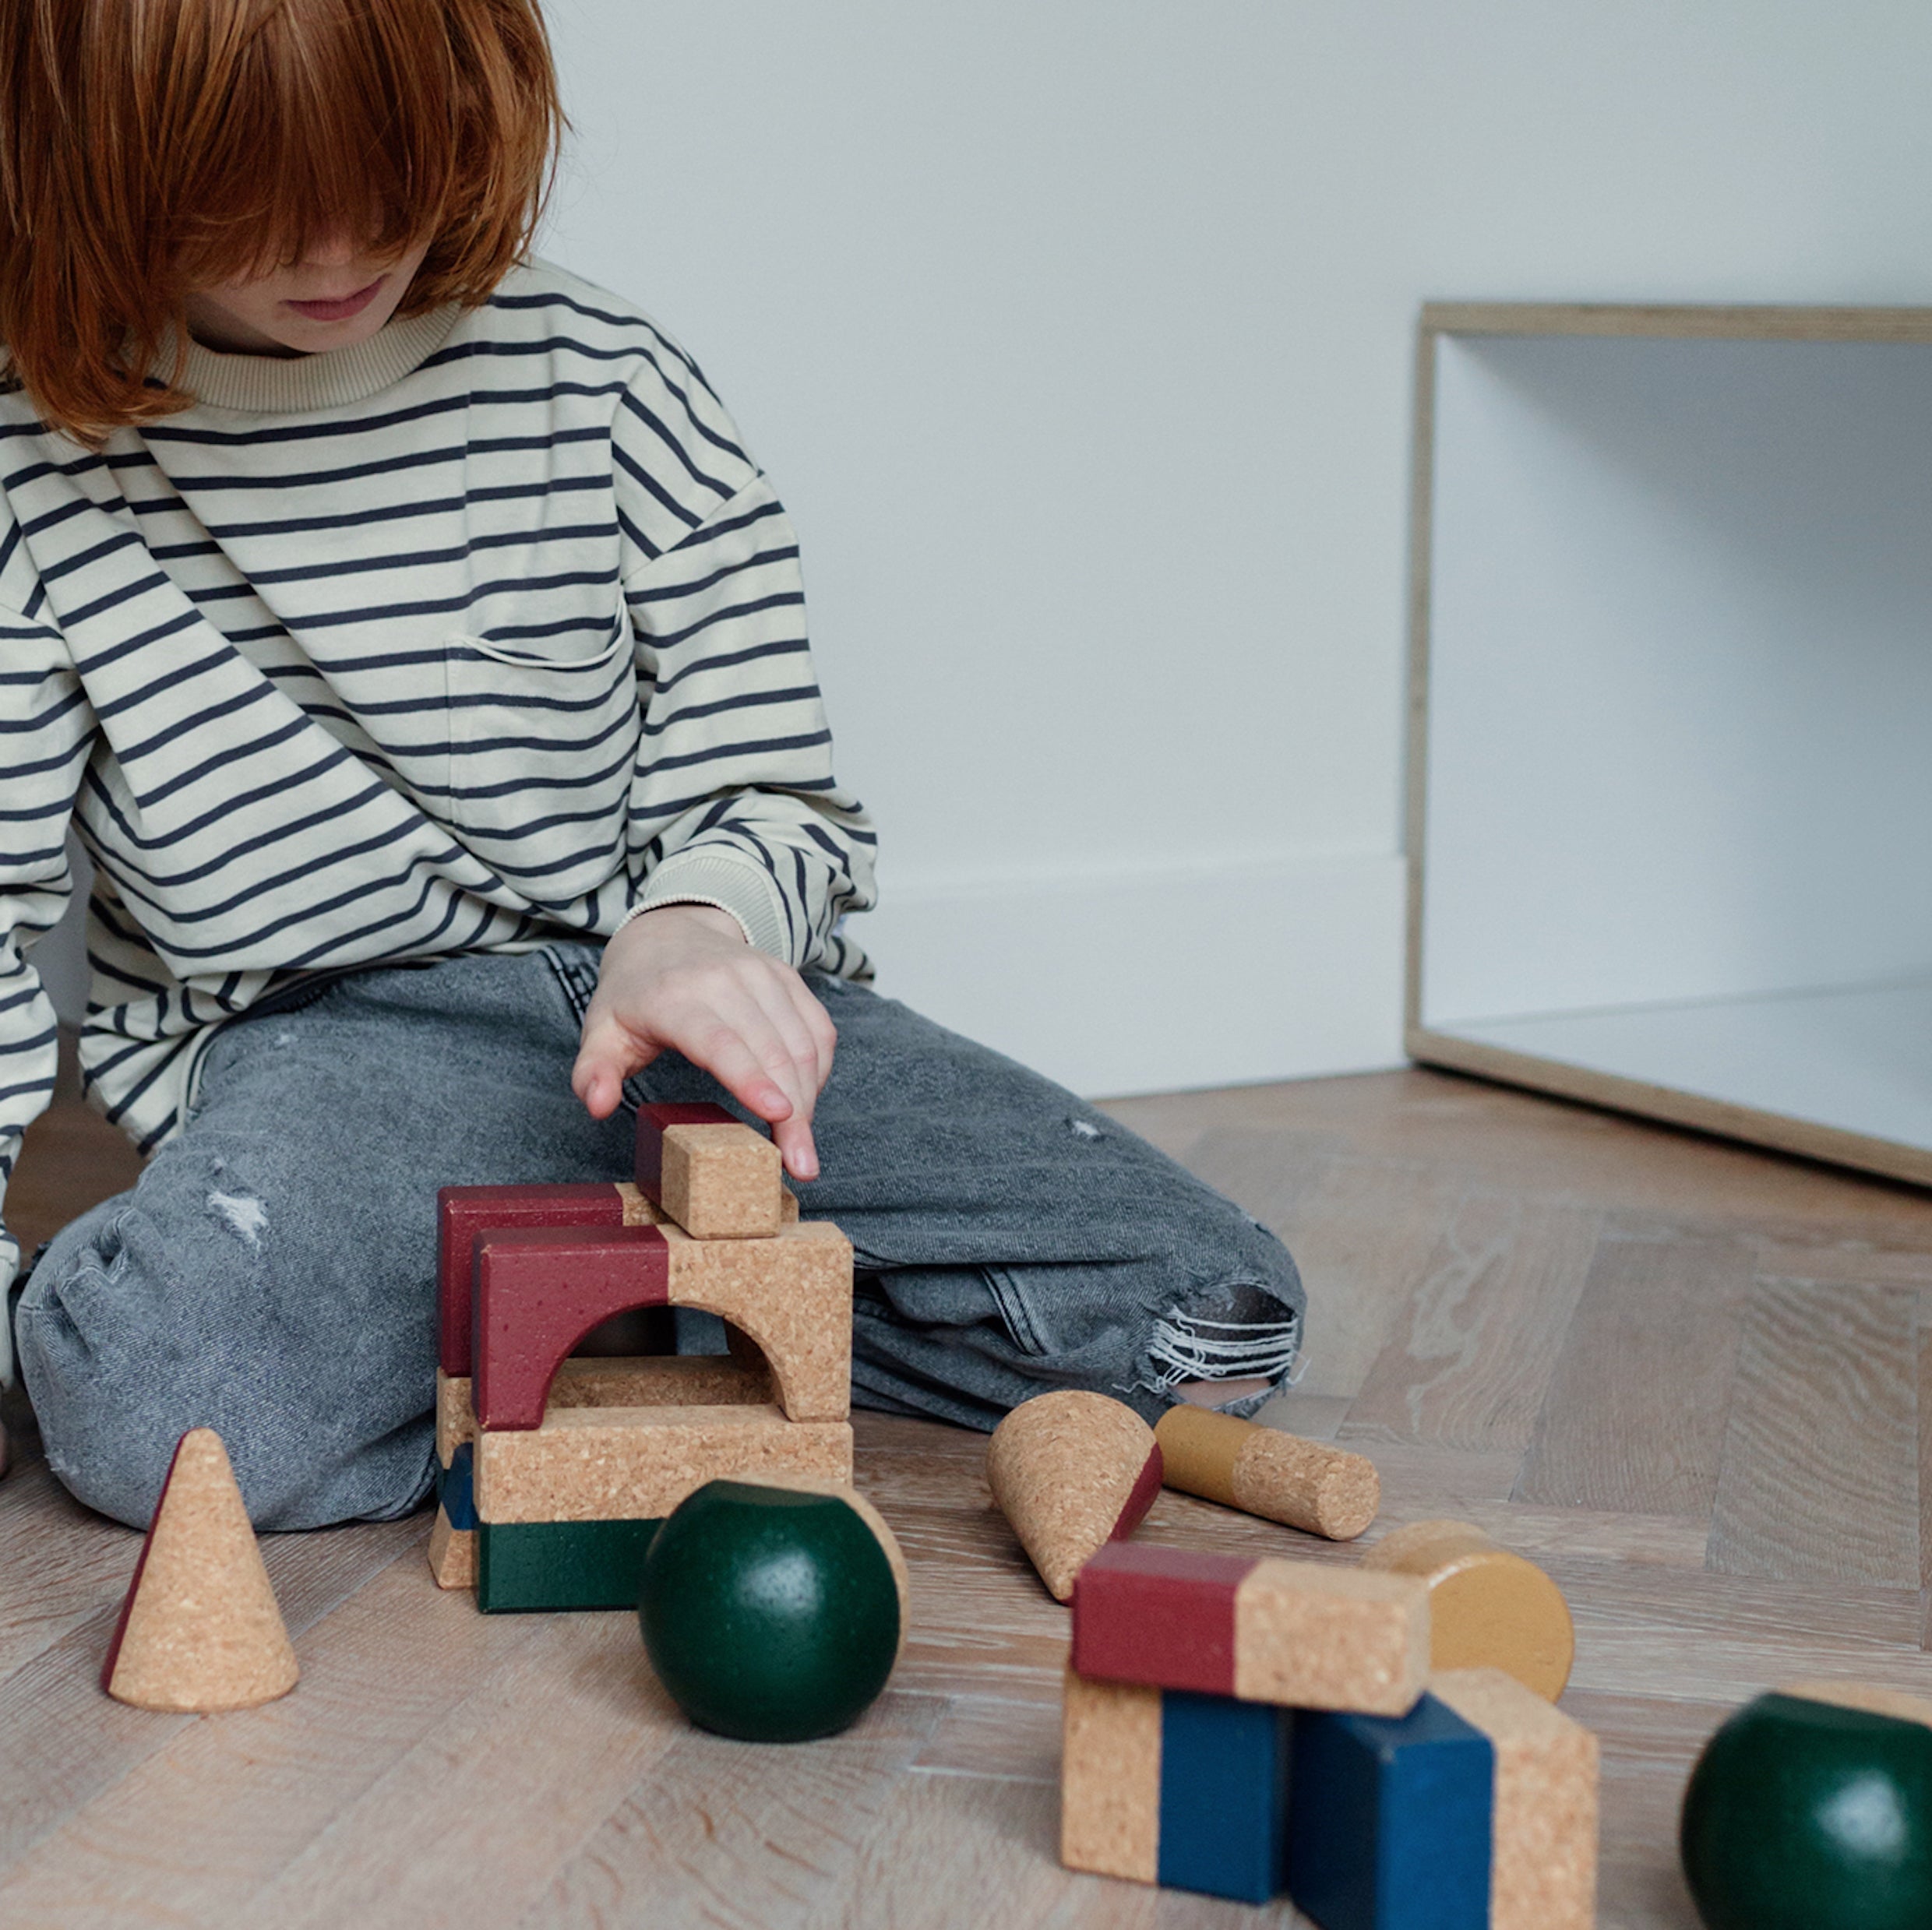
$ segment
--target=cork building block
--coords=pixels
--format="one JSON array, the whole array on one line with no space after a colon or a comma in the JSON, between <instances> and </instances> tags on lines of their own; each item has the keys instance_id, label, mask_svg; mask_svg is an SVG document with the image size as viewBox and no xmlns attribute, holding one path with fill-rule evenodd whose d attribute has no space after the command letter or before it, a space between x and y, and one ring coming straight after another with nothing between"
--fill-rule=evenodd
<instances>
[{"instance_id":1,"label":"cork building block","mask_svg":"<svg viewBox=\"0 0 1932 1930\"><path fill-rule=\"evenodd\" d=\"M1288 1892L1297 1907L1324 1930L1488 1930L1495 1752L1487 1737L1442 1702L1426 1694L1406 1717L1389 1717L1332 1712L1296 1713L1289 1800Z\"/></svg>"},{"instance_id":2,"label":"cork building block","mask_svg":"<svg viewBox=\"0 0 1932 1930\"><path fill-rule=\"evenodd\" d=\"M566 1358L552 1382L545 1411L566 1407L763 1404L772 1400L771 1376L756 1348L748 1348L746 1361L731 1355L659 1355ZM450 1378L439 1372L437 1392L438 1459L446 1468L461 1442L474 1439L476 1431L468 1378Z\"/></svg>"},{"instance_id":3,"label":"cork building block","mask_svg":"<svg viewBox=\"0 0 1932 1930\"><path fill-rule=\"evenodd\" d=\"M484 1430L534 1428L541 1421L552 1376L577 1341L605 1319L634 1308L667 1304L668 1288L665 1235L657 1227L492 1229L479 1234L475 1243L473 1323L474 1376L472 1396L478 1421Z\"/></svg>"},{"instance_id":4,"label":"cork building block","mask_svg":"<svg viewBox=\"0 0 1932 1930\"><path fill-rule=\"evenodd\" d=\"M1432 1675L1429 1693L1489 1738L1495 1758L1490 1925L1492 1930L1588 1930L1594 1921L1598 1844L1599 1746L1595 1737L1511 1675L1497 1668L1476 1668Z\"/></svg>"},{"instance_id":5,"label":"cork building block","mask_svg":"<svg viewBox=\"0 0 1932 1930\"><path fill-rule=\"evenodd\" d=\"M225 1448L213 1431L199 1428L185 1435L178 1443L103 1666L101 1686L113 1698L148 1710L204 1713L252 1706L286 1694L298 1681L298 1667Z\"/></svg>"},{"instance_id":6,"label":"cork building block","mask_svg":"<svg viewBox=\"0 0 1932 1930\"><path fill-rule=\"evenodd\" d=\"M1425 1586L1409 1577L1314 1564L1141 1545L1112 1544L1100 1550L1081 1571L1074 1597L1073 1664L1082 1675L1310 1709L1405 1714L1422 1692L1429 1667L1428 1597Z\"/></svg>"},{"instance_id":7,"label":"cork building block","mask_svg":"<svg viewBox=\"0 0 1932 1930\"><path fill-rule=\"evenodd\" d=\"M823 1221L787 1224L772 1239L696 1240L668 1224L658 1230L666 1247L669 1302L717 1313L756 1344L769 1367L777 1401L788 1418L799 1421L843 1421L850 1412L853 1249L838 1228Z\"/></svg>"},{"instance_id":8,"label":"cork building block","mask_svg":"<svg viewBox=\"0 0 1932 1930\"><path fill-rule=\"evenodd\" d=\"M535 1429L483 1432L476 1444L476 1506L484 1524L663 1518L694 1488L712 1479L763 1480L803 1475L849 1484L852 1467L852 1434L848 1423L791 1422L773 1405L737 1407L555 1410Z\"/></svg>"},{"instance_id":9,"label":"cork building block","mask_svg":"<svg viewBox=\"0 0 1932 1930\"><path fill-rule=\"evenodd\" d=\"M1447 1670L1494 1666L1504 1669L1549 1702L1557 1700L1567 1682L1575 1650L1572 1621L1563 1594L1544 1571L1521 1556L1500 1548L1477 1527L1453 1520L1430 1520L1399 1527L1368 1551L1363 1569L1413 1576L1423 1580L1430 1592L1433 1668Z\"/></svg>"},{"instance_id":10,"label":"cork building block","mask_svg":"<svg viewBox=\"0 0 1932 1930\"><path fill-rule=\"evenodd\" d=\"M427 1549L430 1568L439 1587L444 1590L467 1589L475 1587L478 1534L476 1529L460 1530L453 1527L446 1511L439 1507Z\"/></svg>"},{"instance_id":11,"label":"cork building block","mask_svg":"<svg viewBox=\"0 0 1932 1930\"><path fill-rule=\"evenodd\" d=\"M477 1523L474 1499L474 1441L464 1442L457 1448L448 1467L439 1470L436 1483L439 1506L454 1530L473 1530Z\"/></svg>"},{"instance_id":12,"label":"cork building block","mask_svg":"<svg viewBox=\"0 0 1932 1930\"><path fill-rule=\"evenodd\" d=\"M770 1137L739 1121L721 1107L703 1104L646 1104L639 1108L636 1146L636 1181L640 1191L696 1239L770 1238L781 1224L783 1196L781 1155Z\"/></svg>"},{"instance_id":13,"label":"cork building block","mask_svg":"<svg viewBox=\"0 0 1932 1930\"><path fill-rule=\"evenodd\" d=\"M1160 1488L1162 1457L1152 1428L1130 1408L1105 1396L1083 1390L1063 1390L1035 1396L1010 1411L994 1431L987 1450L986 1474L991 1491L1050 1593L1062 1602L1070 1598L1082 1565L1109 1541L1125 1538L1143 1517Z\"/></svg>"},{"instance_id":14,"label":"cork building block","mask_svg":"<svg viewBox=\"0 0 1932 1930\"><path fill-rule=\"evenodd\" d=\"M1169 1409L1157 1425L1165 1485L1333 1540L1352 1540L1373 1523L1380 1503L1379 1475L1373 1463L1359 1454L1184 1403Z\"/></svg>"},{"instance_id":15,"label":"cork building block","mask_svg":"<svg viewBox=\"0 0 1932 1930\"><path fill-rule=\"evenodd\" d=\"M1270 1900L1285 1882L1287 1778L1294 1718L1292 1711L1226 1698L1087 1680L1069 1670L1064 1684L1062 1861L1074 1868L1259 1904Z\"/></svg>"},{"instance_id":16,"label":"cork building block","mask_svg":"<svg viewBox=\"0 0 1932 1930\"><path fill-rule=\"evenodd\" d=\"M481 1232L516 1227L608 1227L653 1224L659 1216L633 1184L617 1183L444 1187L438 1194L439 1360L442 1372L465 1378L471 1373L472 1256L475 1238Z\"/></svg>"},{"instance_id":17,"label":"cork building block","mask_svg":"<svg viewBox=\"0 0 1932 1930\"><path fill-rule=\"evenodd\" d=\"M1160 1821L1162 1692L1152 1686L1089 1680L1069 1668L1063 1686L1061 1858L1068 1868L1151 1884L1158 1879Z\"/></svg>"}]
</instances>

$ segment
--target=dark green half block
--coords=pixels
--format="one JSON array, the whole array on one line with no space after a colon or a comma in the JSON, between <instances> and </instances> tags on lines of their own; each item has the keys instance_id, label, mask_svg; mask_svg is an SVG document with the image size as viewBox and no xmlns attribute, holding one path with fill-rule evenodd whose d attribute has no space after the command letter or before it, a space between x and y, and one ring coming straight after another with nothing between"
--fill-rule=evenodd
<instances>
[{"instance_id":1,"label":"dark green half block","mask_svg":"<svg viewBox=\"0 0 1932 1930\"><path fill-rule=\"evenodd\" d=\"M855 1497L718 1480L696 1490L667 1519L646 1560L640 1620L647 1653L664 1686L695 1723L724 1735L759 1742L801 1742L848 1727L879 1694L897 1659L903 1605L895 1567L880 1537L890 1536L882 1521L876 1529Z\"/></svg>"},{"instance_id":2,"label":"dark green half block","mask_svg":"<svg viewBox=\"0 0 1932 1930\"><path fill-rule=\"evenodd\" d=\"M645 1555L661 1523L659 1519L529 1523L478 1523L477 1604L485 1611L614 1609L635 1611L639 1603Z\"/></svg>"},{"instance_id":3,"label":"dark green half block","mask_svg":"<svg viewBox=\"0 0 1932 1930\"><path fill-rule=\"evenodd\" d=\"M1923 1930L1932 1925L1932 1726L1805 1695L1760 1696L1729 1718L1708 1743L1690 1778L1681 1819L1680 1845L1687 1882L1708 1930Z\"/></svg>"}]
</instances>

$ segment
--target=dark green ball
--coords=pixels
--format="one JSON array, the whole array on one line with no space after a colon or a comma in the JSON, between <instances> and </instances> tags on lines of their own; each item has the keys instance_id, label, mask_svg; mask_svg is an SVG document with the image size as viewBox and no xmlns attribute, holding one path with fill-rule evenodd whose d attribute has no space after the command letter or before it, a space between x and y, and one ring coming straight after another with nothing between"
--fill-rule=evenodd
<instances>
[{"instance_id":1,"label":"dark green ball","mask_svg":"<svg viewBox=\"0 0 1932 1930\"><path fill-rule=\"evenodd\" d=\"M892 1565L871 1527L857 1509L840 1497L719 1480L697 1489L676 1508L654 1538L643 1565L640 1618L647 1654L662 1684L693 1722L724 1735L761 1742L804 1741L845 1729L877 1696L894 1667L901 1639L901 1601Z\"/></svg>"},{"instance_id":2,"label":"dark green ball","mask_svg":"<svg viewBox=\"0 0 1932 1930\"><path fill-rule=\"evenodd\" d=\"M1913 1721L1786 1695L1762 1695L1732 1716L1708 1742L1692 1773L1682 1811L1680 1847L1691 1894L1708 1930L1923 1930L1932 1923L1932 1729Z\"/></svg>"}]
</instances>

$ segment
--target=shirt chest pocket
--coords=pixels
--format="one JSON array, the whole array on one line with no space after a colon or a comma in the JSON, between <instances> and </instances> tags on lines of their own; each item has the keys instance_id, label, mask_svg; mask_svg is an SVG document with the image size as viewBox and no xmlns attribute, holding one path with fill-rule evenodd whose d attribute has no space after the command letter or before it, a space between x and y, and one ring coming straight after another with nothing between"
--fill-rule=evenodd
<instances>
[{"instance_id":1,"label":"shirt chest pocket","mask_svg":"<svg viewBox=\"0 0 1932 1930\"><path fill-rule=\"evenodd\" d=\"M501 848L487 854L512 879L552 872L560 862L573 874L590 850L620 851L640 731L637 681L628 625L620 618L603 639L536 645L454 632L445 639L451 757L450 817L474 845L480 837Z\"/></svg>"}]
</instances>

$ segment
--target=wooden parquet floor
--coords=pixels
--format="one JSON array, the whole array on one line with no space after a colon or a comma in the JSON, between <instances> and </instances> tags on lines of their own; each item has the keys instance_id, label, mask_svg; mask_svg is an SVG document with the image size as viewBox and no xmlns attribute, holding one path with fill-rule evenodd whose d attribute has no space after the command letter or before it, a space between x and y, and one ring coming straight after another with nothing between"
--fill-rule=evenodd
<instances>
[{"instance_id":1,"label":"wooden parquet floor","mask_svg":"<svg viewBox=\"0 0 1932 1930\"><path fill-rule=\"evenodd\" d=\"M1299 1257L1313 1298L1306 1375L1270 1418L1361 1448L1381 1467L1387 1528L1445 1513L1473 1520L1549 1569L1572 1602L1580 1646L1567 1706L1606 1745L1602 1924L1623 1930L1690 1930L1673 1848L1676 1809L1689 1761L1729 1705L1780 1680L1846 1676L1932 1693L1920 1493L1932 1434L1920 1421L1932 1360L1932 1198L1444 1076L1413 1072L1125 1102L1112 1108L1284 1234ZM104 1699L94 1677L136 1542L68 1502L31 1446L0 1489L0 1925L27 1930L116 1926L443 1926L1221 1925L1299 1919L1068 1874L1056 1864L1057 1695L1066 1618L1036 1583L984 1490L980 1438L935 1425L860 1416L859 1479L901 1536L914 1578L914 1629L889 1692L847 1736L789 1749L735 1745L693 1731L665 1703L626 1615L485 1618L428 1582L423 1520L271 1539L267 1557L305 1671L294 1696L256 1713L199 1720L145 1716ZM131 1164L111 1136L69 1103L35 1130L12 1203L30 1239L126 1179ZM1182 1544L1358 1558L1271 1525L1167 1494L1141 1534Z\"/></svg>"}]
</instances>

